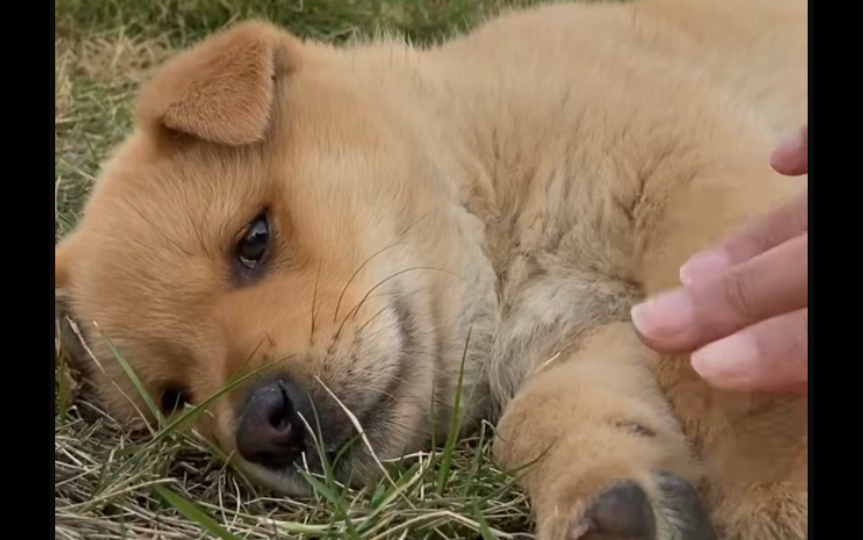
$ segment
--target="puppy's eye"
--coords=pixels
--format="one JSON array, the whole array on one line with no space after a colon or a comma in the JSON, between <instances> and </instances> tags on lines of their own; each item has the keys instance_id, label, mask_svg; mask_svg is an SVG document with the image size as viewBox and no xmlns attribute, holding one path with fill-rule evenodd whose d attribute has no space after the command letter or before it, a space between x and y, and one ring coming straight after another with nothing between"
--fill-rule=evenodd
<instances>
[{"instance_id":1,"label":"puppy's eye","mask_svg":"<svg viewBox=\"0 0 864 540\"><path fill-rule=\"evenodd\" d=\"M191 403L191 399L188 389L182 386L176 385L170 385L165 388L162 394L160 402L160 406L164 414L171 414Z\"/></svg>"},{"instance_id":2,"label":"puppy's eye","mask_svg":"<svg viewBox=\"0 0 864 540\"><path fill-rule=\"evenodd\" d=\"M267 253L270 243L270 233L269 226L266 215L262 214L252 221L237 246L236 251L237 257L240 263L250 269L255 267L260 263Z\"/></svg>"}]
</instances>

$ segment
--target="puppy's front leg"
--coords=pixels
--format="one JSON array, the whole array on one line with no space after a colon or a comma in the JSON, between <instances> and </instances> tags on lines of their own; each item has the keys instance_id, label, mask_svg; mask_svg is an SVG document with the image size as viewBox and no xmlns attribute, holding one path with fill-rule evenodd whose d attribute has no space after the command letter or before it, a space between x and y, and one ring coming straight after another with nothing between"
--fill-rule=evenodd
<instances>
[{"instance_id":1,"label":"puppy's front leg","mask_svg":"<svg viewBox=\"0 0 864 540\"><path fill-rule=\"evenodd\" d=\"M538 524L538 540L624 539L643 540L682 538L689 540L707 540L716 538L691 482L698 475L678 424L654 380L650 356L627 323L599 327L573 351L530 377L505 411L497 429L495 453L500 464L510 470L522 467L522 483L532 500Z\"/></svg>"}]
</instances>

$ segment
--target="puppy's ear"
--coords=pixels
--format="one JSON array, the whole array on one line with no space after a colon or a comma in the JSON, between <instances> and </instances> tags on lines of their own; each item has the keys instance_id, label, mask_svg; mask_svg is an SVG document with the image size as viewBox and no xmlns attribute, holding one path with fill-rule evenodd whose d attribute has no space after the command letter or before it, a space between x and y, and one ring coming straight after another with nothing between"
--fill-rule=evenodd
<instances>
[{"instance_id":1,"label":"puppy's ear","mask_svg":"<svg viewBox=\"0 0 864 540\"><path fill-rule=\"evenodd\" d=\"M211 142L232 145L250 144L264 139L272 114L275 82L279 75L290 73L297 67L302 45L298 40L268 23L248 20L207 39L168 62L141 91L137 107L138 121L149 127L163 127Z\"/></svg>"}]
</instances>

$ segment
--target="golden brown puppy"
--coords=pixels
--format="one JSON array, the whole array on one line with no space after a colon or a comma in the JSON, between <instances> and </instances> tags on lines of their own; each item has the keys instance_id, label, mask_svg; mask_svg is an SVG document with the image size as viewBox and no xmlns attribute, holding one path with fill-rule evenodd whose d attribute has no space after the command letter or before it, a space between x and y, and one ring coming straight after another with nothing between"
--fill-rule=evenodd
<instances>
[{"instance_id":1,"label":"golden brown puppy","mask_svg":"<svg viewBox=\"0 0 864 540\"><path fill-rule=\"evenodd\" d=\"M522 479L536 510L539 538L742 539L806 538L806 404L803 400L738 396L709 390L692 371L686 358L657 358L641 345L629 323L629 307L678 281L678 268L688 257L751 215L767 211L804 189L806 181L779 177L767 163L778 137L807 121L806 4L803 0L649 0L629 4L551 6L498 18L459 40L425 51L391 40L340 48L299 40L265 23L244 22L183 53L159 71L139 96L136 131L105 165L77 230L56 248L56 293L78 322L101 369L90 370L104 401L119 416L145 409L102 337L109 337L167 413L185 401L196 403L216 393L230 378L262 368L262 373L211 406L200 428L238 456L239 463L263 482L292 494L307 491L295 466L319 467L305 423L319 423L325 449L335 451L355 434L346 407L364 427L378 458L391 458L427 447L433 430L445 436L464 352L466 430L482 419L499 420L495 450L503 467L516 468L541 458ZM363 483L378 474L368 450L357 445L337 473Z\"/></svg>"}]
</instances>

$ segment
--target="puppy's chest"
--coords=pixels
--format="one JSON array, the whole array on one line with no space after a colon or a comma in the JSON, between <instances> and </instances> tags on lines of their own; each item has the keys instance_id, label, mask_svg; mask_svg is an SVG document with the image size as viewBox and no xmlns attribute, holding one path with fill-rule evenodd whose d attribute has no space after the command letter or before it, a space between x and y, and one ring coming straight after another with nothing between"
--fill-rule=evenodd
<instances>
[{"instance_id":1,"label":"puppy's chest","mask_svg":"<svg viewBox=\"0 0 864 540\"><path fill-rule=\"evenodd\" d=\"M505 180L515 197L508 197L493 219L487 221L487 242L497 280L500 325L495 339L497 360L502 363L536 364L563 347L569 346L587 330L604 323L629 320L629 309L642 295L634 274L641 241L639 215L646 198L641 186L643 180L613 156L607 156L608 170L596 163L591 167L571 159L565 146L560 152L548 153L524 177Z\"/></svg>"},{"instance_id":2,"label":"puppy's chest","mask_svg":"<svg viewBox=\"0 0 864 540\"><path fill-rule=\"evenodd\" d=\"M542 362L543 358L569 346L588 330L598 325L629 320L629 310L642 293L637 285L597 271L589 266L577 266L569 263L568 258L546 252L534 254L525 254L515 257L500 284L500 326L497 333L496 344L497 355L519 357L518 362L531 364ZM498 361L509 362L504 357Z\"/></svg>"}]
</instances>

